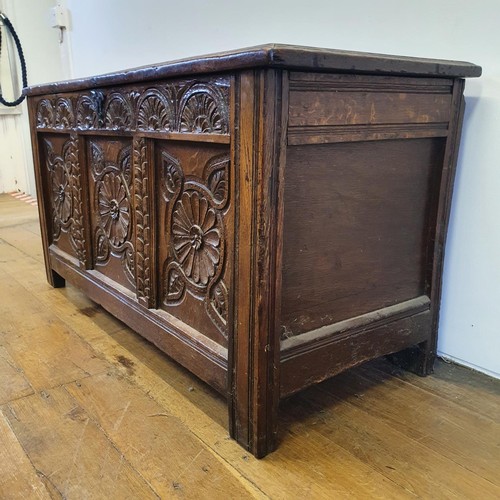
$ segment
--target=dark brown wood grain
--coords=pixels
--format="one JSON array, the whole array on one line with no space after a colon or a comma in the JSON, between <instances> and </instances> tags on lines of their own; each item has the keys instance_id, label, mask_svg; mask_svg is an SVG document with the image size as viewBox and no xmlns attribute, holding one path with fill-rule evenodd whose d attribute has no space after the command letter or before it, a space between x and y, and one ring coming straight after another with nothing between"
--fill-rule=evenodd
<instances>
[{"instance_id":1,"label":"dark brown wood grain","mask_svg":"<svg viewBox=\"0 0 500 500\"><path fill-rule=\"evenodd\" d=\"M349 332L341 336L331 336L328 342L324 342L319 346L310 345L309 349L291 350L282 357L281 368L282 379L281 388L281 397L286 397L308 386L312 385L365 361L398 351L402 345L414 345L423 341L428 337L428 332L431 326L431 315L428 310L405 318L372 327L368 326L358 329L354 328Z\"/></svg>"},{"instance_id":2,"label":"dark brown wood grain","mask_svg":"<svg viewBox=\"0 0 500 500\"><path fill-rule=\"evenodd\" d=\"M242 72L240 79L238 132L240 145L238 162L239 166L236 244L235 328L230 357L233 368L230 379L231 410L230 415L232 436L255 455L262 458L276 447L277 417L279 394L279 337L276 325L276 308L280 293L278 242L281 238L280 209L282 202L280 184L282 178L283 158L280 153L283 112L282 91L282 75L277 71L269 70L261 72Z\"/></svg>"},{"instance_id":3,"label":"dark brown wood grain","mask_svg":"<svg viewBox=\"0 0 500 500\"><path fill-rule=\"evenodd\" d=\"M29 105L44 257L48 280L55 287L68 281L227 397L230 435L255 456L262 457L276 448L279 399L373 357L402 352L397 358L422 375L431 372L435 354L444 249L463 110L463 76L478 76L481 69L473 64L277 45L264 46L28 89Z\"/></svg>"},{"instance_id":4,"label":"dark brown wood grain","mask_svg":"<svg viewBox=\"0 0 500 500\"><path fill-rule=\"evenodd\" d=\"M231 288L234 248L232 240L234 221L234 205L232 201L235 194L230 192L231 162L229 149L226 145L190 143L176 143L172 141L157 141L155 149L155 173L154 184L156 188L154 195L158 225L158 271L160 279L158 285L158 306L220 344L227 348L229 330L228 319L229 305L228 300ZM216 203L209 203L208 199L214 199ZM200 239L191 241L192 237Z\"/></svg>"},{"instance_id":5,"label":"dark brown wood grain","mask_svg":"<svg viewBox=\"0 0 500 500\"><path fill-rule=\"evenodd\" d=\"M329 49L278 44L267 44L169 62L71 81L33 86L26 90L27 95L37 95L86 89L109 85L176 77L194 74L213 73L259 67L266 67L301 70L333 72L379 74L403 74L409 76L462 77L476 77L481 75L481 67L467 62L411 57L367 53Z\"/></svg>"},{"instance_id":6,"label":"dark brown wood grain","mask_svg":"<svg viewBox=\"0 0 500 500\"><path fill-rule=\"evenodd\" d=\"M447 94L376 92L345 91L334 96L323 89L307 91L291 91L290 96L290 110L289 123L290 127L350 125L359 125L366 124L373 125L384 124L441 123L446 122L449 116L451 101L451 95Z\"/></svg>"},{"instance_id":7,"label":"dark brown wood grain","mask_svg":"<svg viewBox=\"0 0 500 500\"><path fill-rule=\"evenodd\" d=\"M285 338L425 294L426 250L426 227L432 196L439 188L432 173L442 165L444 146L442 139L415 139L288 147L285 195L282 315L282 334Z\"/></svg>"}]
</instances>

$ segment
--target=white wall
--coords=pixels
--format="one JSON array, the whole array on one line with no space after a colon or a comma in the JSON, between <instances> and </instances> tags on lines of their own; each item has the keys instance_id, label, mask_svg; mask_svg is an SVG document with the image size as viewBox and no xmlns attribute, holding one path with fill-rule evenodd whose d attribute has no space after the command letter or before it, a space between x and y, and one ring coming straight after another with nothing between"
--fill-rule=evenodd
<instances>
[{"instance_id":1,"label":"white wall","mask_svg":"<svg viewBox=\"0 0 500 500\"><path fill-rule=\"evenodd\" d=\"M58 80L70 77L61 63L60 50L57 31L49 26L49 8L55 5L56 0L0 0L0 8L11 21L21 41L26 60L28 72L28 83L32 84ZM25 102L17 108L18 114L3 114L0 109L0 192L20 191L35 194L35 188L29 127L26 104ZM7 75L1 74L2 82L6 82ZM19 82L21 77L19 69ZM6 109L1 104L0 108Z\"/></svg>"},{"instance_id":2,"label":"white wall","mask_svg":"<svg viewBox=\"0 0 500 500\"><path fill-rule=\"evenodd\" d=\"M74 76L79 77L200 54L270 42L285 43L427 57L467 60L483 66L483 78L468 81L466 89L467 110L453 206L445 270L439 349L440 353L500 377L500 327L497 313L500 309L500 122L497 118L500 114L500 2L496 0L353 0L344 3L331 0L311 0L304 2L289 0L254 0L250 2L238 2L234 0L186 0L182 1L132 0L66 0L72 15L72 24L70 44Z\"/></svg>"},{"instance_id":3,"label":"white wall","mask_svg":"<svg viewBox=\"0 0 500 500\"><path fill-rule=\"evenodd\" d=\"M445 264L444 285L439 336L439 352L443 355L496 377L500 378L500 173L500 71L492 65L485 50L481 55L478 50L479 60L483 65L484 76L479 81L469 82L466 99L467 105L453 201ZM500 49L500 37L498 33L491 46Z\"/></svg>"}]
</instances>

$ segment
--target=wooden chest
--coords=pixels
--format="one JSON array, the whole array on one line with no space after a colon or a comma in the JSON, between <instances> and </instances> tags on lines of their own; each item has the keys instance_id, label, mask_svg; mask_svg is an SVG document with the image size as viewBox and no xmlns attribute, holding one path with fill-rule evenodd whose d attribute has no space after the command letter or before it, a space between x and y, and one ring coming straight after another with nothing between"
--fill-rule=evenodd
<instances>
[{"instance_id":1,"label":"wooden chest","mask_svg":"<svg viewBox=\"0 0 500 500\"><path fill-rule=\"evenodd\" d=\"M479 76L482 68L468 63L386 56L277 45L267 45L78 80L29 88L28 95L45 261L50 284L63 287L66 279L228 398L231 436L259 458L275 448L279 399L371 358L398 352L399 360L422 375L431 372L435 355L444 248L463 111L463 77Z\"/></svg>"}]
</instances>

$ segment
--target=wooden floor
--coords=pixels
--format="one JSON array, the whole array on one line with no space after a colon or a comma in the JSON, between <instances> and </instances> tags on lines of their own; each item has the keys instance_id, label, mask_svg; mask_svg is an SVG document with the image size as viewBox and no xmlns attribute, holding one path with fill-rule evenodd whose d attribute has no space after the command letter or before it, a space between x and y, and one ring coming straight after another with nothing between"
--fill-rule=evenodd
<instances>
[{"instance_id":1,"label":"wooden floor","mask_svg":"<svg viewBox=\"0 0 500 500\"><path fill-rule=\"evenodd\" d=\"M2 194L0 198L0 499L61 498L76 499L89 498L122 499L141 498L235 499L254 498L294 499L349 498L441 498L500 499L500 382L462 368L438 362L435 375L424 379L396 370L384 361L377 361L350 371L286 401L282 406L280 450L259 462L228 438L225 402L217 394L69 285L63 289L51 289L45 282L36 208Z\"/></svg>"}]
</instances>

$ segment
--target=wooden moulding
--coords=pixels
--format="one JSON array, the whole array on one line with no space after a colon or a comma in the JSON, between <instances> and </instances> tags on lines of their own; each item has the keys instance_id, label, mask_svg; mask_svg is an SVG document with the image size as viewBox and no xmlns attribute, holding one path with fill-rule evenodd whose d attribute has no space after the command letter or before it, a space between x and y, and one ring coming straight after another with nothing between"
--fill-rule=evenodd
<instances>
[{"instance_id":1,"label":"wooden moulding","mask_svg":"<svg viewBox=\"0 0 500 500\"><path fill-rule=\"evenodd\" d=\"M226 144L230 144L230 137L225 135L213 134L205 134L169 132L162 132L161 135L156 132L149 132L145 131L137 132L127 131L101 130L97 129L95 130L77 130L79 136L92 136L96 135L103 136L116 137L117 133L122 137L141 137L155 139L160 137L164 140L171 140L187 142L206 142ZM54 128L46 128L38 132L42 134L46 133L59 134L63 135L68 133L67 130L63 130Z\"/></svg>"},{"instance_id":2,"label":"wooden moulding","mask_svg":"<svg viewBox=\"0 0 500 500\"><path fill-rule=\"evenodd\" d=\"M76 264L52 247L50 253L51 268L56 272L58 277L66 279L83 291L90 298L165 352L225 396L227 389L227 350L206 338L201 339L197 332L167 313L156 311L147 310L140 306L132 293L124 287L119 287L100 273L95 271L84 272L76 268Z\"/></svg>"},{"instance_id":3,"label":"wooden moulding","mask_svg":"<svg viewBox=\"0 0 500 500\"><path fill-rule=\"evenodd\" d=\"M331 143L391 139L400 139L434 137L445 137L448 133L448 123L452 99L453 81L449 79L409 78L390 76L374 76L290 72L290 91L288 141L290 145Z\"/></svg>"},{"instance_id":4,"label":"wooden moulding","mask_svg":"<svg viewBox=\"0 0 500 500\"><path fill-rule=\"evenodd\" d=\"M79 90L115 84L122 84L140 81L149 81L195 74L214 73L261 67L314 71L366 74L418 76L445 77L477 77L481 75L481 67L467 62L377 54L277 44L267 44L230 51L196 57L92 77L63 82L32 86L26 91L27 95L36 95Z\"/></svg>"},{"instance_id":5,"label":"wooden moulding","mask_svg":"<svg viewBox=\"0 0 500 500\"><path fill-rule=\"evenodd\" d=\"M404 345L411 346L427 340L431 317L429 312L430 300L426 295L399 304L330 325L325 326L298 336L281 341L281 382L280 391L281 397L286 397L309 385L319 382L366 360L401 350Z\"/></svg>"}]
</instances>

